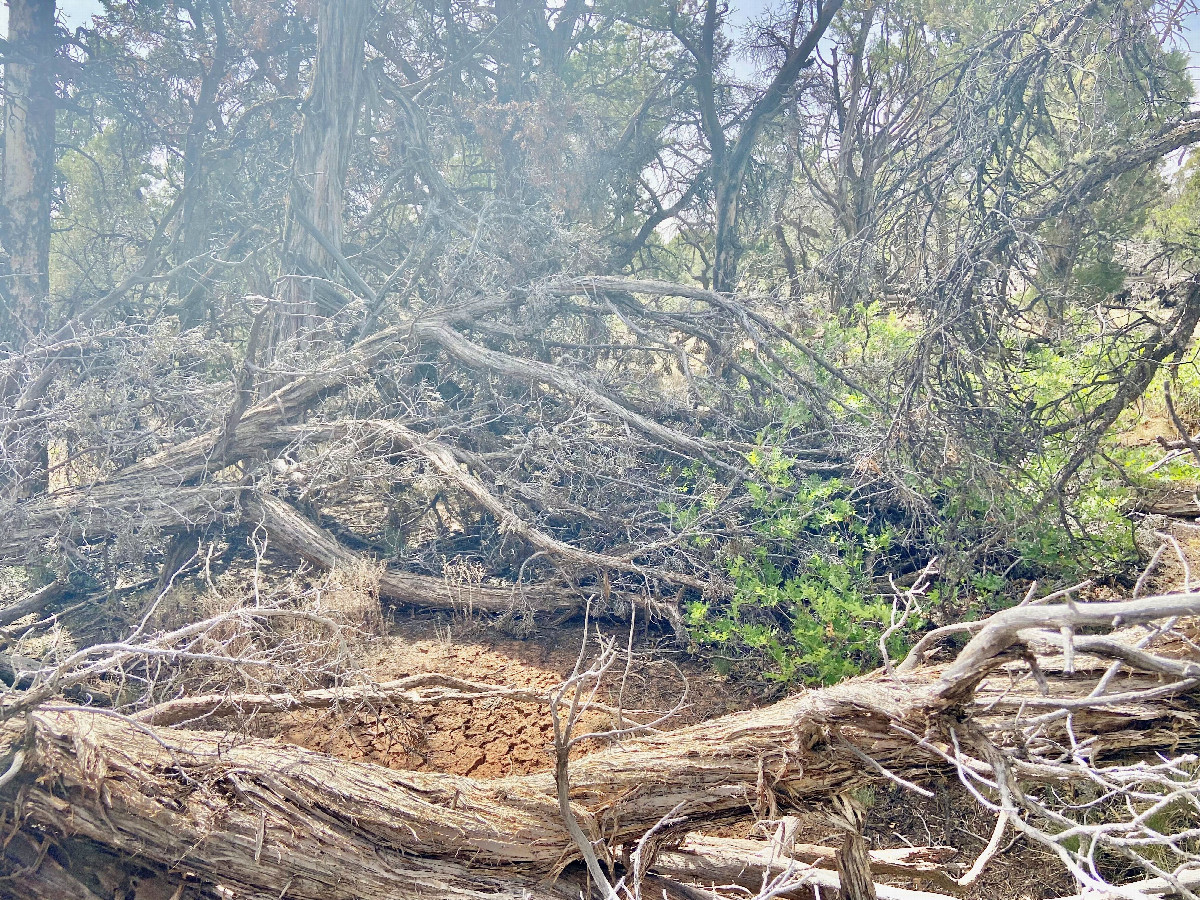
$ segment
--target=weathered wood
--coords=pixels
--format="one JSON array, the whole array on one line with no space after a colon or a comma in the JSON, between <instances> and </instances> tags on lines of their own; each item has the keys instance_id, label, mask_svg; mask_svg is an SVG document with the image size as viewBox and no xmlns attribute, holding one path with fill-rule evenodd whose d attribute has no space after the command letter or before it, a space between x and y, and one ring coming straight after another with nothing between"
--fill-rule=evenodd
<instances>
[{"instance_id":1,"label":"weathered wood","mask_svg":"<svg viewBox=\"0 0 1200 900\"><path fill-rule=\"evenodd\" d=\"M870 860L862 830L864 817L861 810L856 807L852 808L850 802L844 802L846 817L843 843L836 856L837 868L843 900L879 900L872 876Z\"/></svg>"},{"instance_id":2,"label":"weathered wood","mask_svg":"<svg viewBox=\"0 0 1200 900\"><path fill-rule=\"evenodd\" d=\"M147 860L178 864L215 882L235 885L256 895L290 881L289 896L303 898L456 896L470 880L457 860L466 852L487 878L488 866L507 865L541 875L572 855L570 840L559 816L550 775L483 781L446 775L391 771L261 739L231 746L222 734L153 728L96 710L45 706L32 715L34 751L15 797L28 824L96 841ZM852 740L891 771L916 779L946 766L889 731L890 722L923 715L921 687L869 678L791 698L766 709L737 714L665 735L631 742L584 757L572 769L573 802L588 831L617 842L633 840L683 801L686 814L700 822L743 814L758 802L763 772L781 802L795 804L844 789L871 777L858 758L821 738L835 722L839 739ZM514 872L504 874L508 887L521 881ZM1179 735L1159 734L1163 746Z\"/></svg>"},{"instance_id":3,"label":"weathered wood","mask_svg":"<svg viewBox=\"0 0 1200 900\"><path fill-rule=\"evenodd\" d=\"M955 661L943 674L939 695L946 698L959 697L969 692L1000 654L1018 642L1021 632L1048 628L1069 630L1089 626L1107 626L1128 625L1170 617L1200 615L1200 592L1112 602L1076 603L1019 606L994 614L960 653ZM1101 649L1093 644L1093 652Z\"/></svg>"},{"instance_id":4,"label":"weathered wood","mask_svg":"<svg viewBox=\"0 0 1200 900\"><path fill-rule=\"evenodd\" d=\"M654 865L654 871L698 886L737 885L756 892L763 888L765 874L769 879L777 877L788 871L789 858L778 854L764 859L757 856L745 859L719 852L696 853L681 850L660 853ZM824 891L842 892L842 880L836 872L803 864L793 864L791 872L804 876L806 884L815 886ZM874 884L878 900L953 900L953 895L897 887L885 884ZM782 896L809 899L815 895L810 887L801 887ZM711 897L711 891L702 896Z\"/></svg>"},{"instance_id":5,"label":"weathered wood","mask_svg":"<svg viewBox=\"0 0 1200 900\"><path fill-rule=\"evenodd\" d=\"M688 835L677 848L660 852L651 867L653 871L675 878L698 882L738 884L756 890L762 886L765 876L769 879L782 874L790 863L827 870L837 869L837 849L804 843L781 846L772 841L718 838L693 833ZM952 847L915 847L869 851L870 870L873 875L927 879L948 893L959 893L959 888L944 874L943 865L959 853Z\"/></svg>"},{"instance_id":6,"label":"weathered wood","mask_svg":"<svg viewBox=\"0 0 1200 900\"><path fill-rule=\"evenodd\" d=\"M552 774L485 780L439 774L395 771L345 760L272 740L236 740L216 732L172 730L96 709L44 704L25 717L12 717L0 733L0 761L9 759L18 744L29 749L22 773L0 791L0 806L14 809L27 830L96 842L145 866L191 872L204 883L226 885L239 896L286 896L308 900L328 898L518 896L550 897L558 890L538 881L578 856L561 815ZM965 694L946 698L947 667L928 667L903 676L875 674L672 732L629 740L584 756L570 764L571 810L585 832L614 846L634 843L666 816L684 815L692 826L745 816L765 804L787 808L827 801L867 782L899 778L914 782L954 775L952 740L969 741L968 729L1001 736L1017 720L1073 704L1073 729L1090 736L1092 757L1181 751L1196 744L1197 695L1188 678L1165 692L1161 674L1129 675L1111 685L1115 700L1077 705L1095 686L1094 674L1105 662L1080 653L1070 668L1051 657L1042 668L1047 694L1017 692L1010 674L990 660L992 674ZM1030 616L998 618L981 647L1003 653ZM1082 605L1035 607L1042 621L1053 623ZM1196 598L1167 598L1172 613ZM970 675L987 661L973 652ZM1051 736L1056 726L1048 721L1041 734ZM1144 611L1123 603L1130 616ZM1110 605L1092 604L1095 615Z\"/></svg>"},{"instance_id":7,"label":"weathered wood","mask_svg":"<svg viewBox=\"0 0 1200 900\"><path fill-rule=\"evenodd\" d=\"M539 586L537 590L518 593L515 587L486 584L457 584L444 579L401 571L385 570L380 574L379 597L396 602L429 608L502 613L518 609L562 612L579 607L579 597ZM248 499L243 503L247 521L266 529L272 546L300 557L323 569L358 565L363 559L341 543L331 534L303 516L283 500L268 495Z\"/></svg>"},{"instance_id":8,"label":"weathered wood","mask_svg":"<svg viewBox=\"0 0 1200 900\"><path fill-rule=\"evenodd\" d=\"M68 588L67 582L59 580L46 585L19 601L11 605L0 609L0 626L6 626L28 615L40 611L54 602L65 594Z\"/></svg>"},{"instance_id":9,"label":"weathered wood","mask_svg":"<svg viewBox=\"0 0 1200 900\"><path fill-rule=\"evenodd\" d=\"M1149 898L1176 894L1175 886L1164 878L1158 877L1121 885L1126 893L1118 896L1135 896ZM1194 869L1175 873L1172 880L1185 887L1193 889L1200 885L1200 870ZM1056 900L1109 900L1095 891L1084 894L1078 894L1067 897L1056 898ZM1118 895L1114 893L1112 897L1116 898Z\"/></svg>"}]
</instances>

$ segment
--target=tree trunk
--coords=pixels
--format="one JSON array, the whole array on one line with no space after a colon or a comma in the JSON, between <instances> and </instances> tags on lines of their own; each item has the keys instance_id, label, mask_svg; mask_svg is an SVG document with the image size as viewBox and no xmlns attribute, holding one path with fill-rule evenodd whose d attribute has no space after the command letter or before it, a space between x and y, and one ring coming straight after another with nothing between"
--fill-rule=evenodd
<instances>
[{"instance_id":1,"label":"tree trunk","mask_svg":"<svg viewBox=\"0 0 1200 900\"><path fill-rule=\"evenodd\" d=\"M523 0L495 0L495 14L497 22L496 81L496 99L499 104L509 104L521 99L523 83L523 55L525 32L522 19L526 12Z\"/></svg>"},{"instance_id":2,"label":"tree trunk","mask_svg":"<svg viewBox=\"0 0 1200 900\"><path fill-rule=\"evenodd\" d=\"M524 112L518 104L524 97L524 50L526 42L526 17L530 14L524 0L495 0L496 30L497 47L495 56L496 74L496 102L501 107L499 114L502 129L499 139L499 165L496 175L497 190L504 197L517 200L522 199L527 187L525 153L516 138Z\"/></svg>"},{"instance_id":3,"label":"tree trunk","mask_svg":"<svg viewBox=\"0 0 1200 900\"><path fill-rule=\"evenodd\" d=\"M367 22L371 9L371 0L320 0L318 11L318 51L312 86L305 101L302 125L296 135L292 169L292 181L284 239L282 285L279 296L280 308L274 318L269 354L273 357L282 342L293 338L309 327L319 310L336 311L344 301L330 286L341 250L345 182L357 124Z\"/></svg>"},{"instance_id":4,"label":"tree trunk","mask_svg":"<svg viewBox=\"0 0 1200 900\"><path fill-rule=\"evenodd\" d=\"M872 877L871 862L862 831L864 820L863 811L847 798L840 798L843 807L844 821L844 837L842 846L837 854L836 861L843 900L879 900Z\"/></svg>"},{"instance_id":5,"label":"tree trunk","mask_svg":"<svg viewBox=\"0 0 1200 900\"><path fill-rule=\"evenodd\" d=\"M176 278L174 287L179 299L179 316L181 328L195 327L203 321L208 307L209 275L203 258L212 229L213 212L205 195L208 161L205 157L205 145L209 122L219 114L219 90L227 70L229 51L225 25L224 0L214 0L200 7L195 21L197 42L203 46L208 43L202 10L208 9L212 17L213 45L212 60L202 75L183 149L183 206L180 212L182 238L177 260L186 267Z\"/></svg>"},{"instance_id":6,"label":"tree trunk","mask_svg":"<svg viewBox=\"0 0 1200 900\"><path fill-rule=\"evenodd\" d=\"M0 231L10 272L6 282L4 311L0 320L0 340L11 340L18 346L44 326L49 288L50 218L54 163L55 111L55 0L10 0L8 49L4 67L4 142Z\"/></svg>"},{"instance_id":7,"label":"tree trunk","mask_svg":"<svg viewBox=\"0 0 1200 900\"><path fill-rule=\"evenodd\" d=\"M0 341L18 349L43 329L47 316L55 128L55 0L10 0L8 47L4 67L4 120L3 161L0 170L0 241L7 259L7 276L0 279ZM27 497L45 491L48 481L48 443L43 429L39 428L15 446L17 495ZM0 404L13 401L10 396L0 396Z\"/></svg>"},{"instance_id":8,"label":"tree trunk","mask_svg":"<svg viewBox=\"0 0 1200 900\"><path fill-rule=\"evenodd\" d=\"M734 292L737 286L738 266L742 251L737 229L738 211L742 180L727 172L715 172L715 179L717 183L715 194L716 218L712 289L719 293Z\"/></svg>"},{"instance_id":9,"label":"tree trunk","mask_svg":"<svg viewBox=\"0 0 1200 900\"><path fill-rule=\"evenodd\" d=\"M748 111L735 142L728 144L713 108L711 81L714 63L712 33L714 18L712 2L706 20L706 38L701 68L707 79L706 87L701 90L702 115L712 154L710 170L713 183L716 221L712 289L720 293L737 290L738 268L743 249L738 232L739 203L755 145L764 127L775 118L794 89L800 76L845 0L826 0L818 9L815 19L801 40L788 50L788 55L768 87Z\"/></svg>"}]
</instances>

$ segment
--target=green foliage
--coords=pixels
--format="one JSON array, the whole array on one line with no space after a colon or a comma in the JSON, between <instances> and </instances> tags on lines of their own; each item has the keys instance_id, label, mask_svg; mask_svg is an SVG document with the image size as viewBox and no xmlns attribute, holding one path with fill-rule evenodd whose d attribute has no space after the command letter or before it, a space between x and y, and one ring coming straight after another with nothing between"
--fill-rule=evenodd
<instances>
[{"instance_id":1,"label":"green foliage","mask_svg":"<svg viewBox=\"0 0 1200 900\"><path fill-rule=\"evenodd\" d=\"M765 662L764 678L789 683L799 681L829 684L879 664L879 637L890 623L891 603L873 594L869 582L874 560L891 548L895 537L887 527L873 523L852 501L850 485L839 478L826 478L813 474L798 479L793 473L796 463L776 450L758 449L747 457L759 477L746 485L757 515L753 530L762 542L726 556L725 565L734 585L733 596L724 602L694 601L686 607L687 622L694 639L720 653ZM888 652L902 656L904 639L897 633Z\"/></svg>"}]
</instances>

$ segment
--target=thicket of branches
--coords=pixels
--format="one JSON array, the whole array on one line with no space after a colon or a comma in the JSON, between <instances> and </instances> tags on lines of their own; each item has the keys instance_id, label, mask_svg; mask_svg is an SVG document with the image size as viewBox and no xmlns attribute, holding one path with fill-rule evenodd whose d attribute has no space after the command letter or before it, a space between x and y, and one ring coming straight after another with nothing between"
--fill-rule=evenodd
<instances>
[{"instance_id":1,"label":"thicket of branches","mask_svg":"<svg viewBox=\"0 0 1200 900\"><path fill-rule=\"evenodd\" d=\"M207 693L222 666L262 663L239 694L340 690L350 659L337 646L290 680L275 669L317 631L348 627L298 596L263 599L256 580L193 632L121 612L179 579L251 571L267 556L371 575L386 602L479 611L520 632L571 615L660 621L682 644L750 658L780 681L830 681L896 659L921 631L982 611L1018 577L1120 570L1130 549L1126 486L1140 484L1142 462L1106 440L1125 413L1168 382L1187 400L1200 310L1193 147L1200 135L1179 32L1189 4L1060 0L949 4L869 0L778 3L735 30L717 0L679 3L381 0L105 2L103 12L73 34L55 25L53 1L12 0L4 62L4 160L0 218L0 561L6 580L3 626L56 604L76 616L77 648L31 662L25 632L5 631L3 720L33 722L21 735L49 761L83 714L42 703L111 682L112 740L134 740L126 718L192 689ZM1022 793L1023 776L1092 777L1071 722L1026 731L1020 716L962 749L920 733L921 715L947 728L985 674L922 681L922 702L850 698L908 730L902 749L960 772L1008 826L1035 829L1085 886L1103 882L1091 859L1140 845L1144 802L1195 804L1191 758L1104 776L1103 798L1133 798L1132 831L1078 825L1092 849L1064 843L1054 801ZM1088 637L1093 654L1175 682L1163 695L1139 681L1127 693L1157 716L1185 716L1193 670ZM1061 674L1074 677L1076 606L1062 619L1028 625L1063 636ZM610 850L675 815L655 798ZM898 605L932 556L941 559L936 593ZM1184 405L1167 402L1183 451L1197 453ZM1019 745L1035 757L1020 773L984 753ZM1041 639L1010 629L976 663ZM1194 611L1170 600L1136 612L1139 620ZM1192 830L1183 830L1174 867L1190 866ZM46 794L38 828L61 825ZM165 678L145 660L183 667ZM477 882L437 869L464 891Z\"/></svg>"},{"instance_id":2,"label":"thicket of branches","mask_svg":"<svg viewBox=\"0 0 1200 900\"><path fill-rule=\"evenodd\" d=\"M1104 434L1167 371L1185 366L1200 304L1191 273L1190 168L1168 179L1164 166L1200 136L1177 34L1180 13L1151 4L1019 4L919 11L902 3L778 7L735 34L721 6L458 5L206 3L114 5L74 35L43 26L53 4L17 3L5 59L11 84L6 144L6 169L3 397L2 562L48 577L117 589L120 572L167 570L277 498L329 531L344 551L386 558L399 580L468 566L521 614L593 598L618 612L638 603L698 636L766 642L778 662L834 621L856 657L798 672L823 679L874 661L875 579L942 555L948 581L1058 559L1121 551L1110 486L1126 472L1103 451ZM49 144L19 112L56 106L57 136ZM741 613L773 593L784 590L786 615ZM851 585L826 602L804 574ZM429 600L431 585L417 579L396 598ZM52 184L53 212L28 200Z\"/></svg>"}]
</instances>

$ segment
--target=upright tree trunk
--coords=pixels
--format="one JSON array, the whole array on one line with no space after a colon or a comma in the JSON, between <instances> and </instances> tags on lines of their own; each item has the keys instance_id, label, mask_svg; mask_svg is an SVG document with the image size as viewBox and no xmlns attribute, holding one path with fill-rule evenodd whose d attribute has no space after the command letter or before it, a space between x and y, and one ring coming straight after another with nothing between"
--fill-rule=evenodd
<instances>
[{"instance_id":1,"label":"upright tree trunk","mask_svg":"<svg viewBox=\"0 0 1200 900\"><path fill-rule=\"evenodd\" d=\"M182 234L179 251L179 262L188 264L176 278L175 289L179 299L180 327L189 328L201 324L207 311L210 278L203 257L212 229L212 211L205 195L208 163L205 157L205 145L209 122L219 113L219 88L226 74L229 58L229 51L225 25L224 0L213 0L197 9L195 24L196 40L200 47L207 47L209 40L204 24L203 10L208 9L212 18L213 59L203 74L194 106L193 117L184 141L183 154L184 186L186 193L180 215Z\"/></svg>"},{"instance_id":2,"label":"upright tree trunk","mask_svg":"<svg viewBox=\"0 0 1200 900\"><path fill-rule=\"evenodd\" d=\"M702 123L710 145L711 160L709 167L714 187L715 223L713 275L712 289L718 292L731 292L737 289L739 264L743 249L738 230L739 204L754 147L762 131L780 112L844 0L827 0L818 6L815 19L799 43L790 49L787 57L770 84L745 116L735 142L729 142L717 113L713 81L715 74L714 38L719 20L716 1L709 0L699 54L697 83Z\"/></svg>"},{"instance_id":3,"label":"upright tree trunk","mask_svg":"<svg viewBox=\"0 0 1200 900\"><path fill-rule=\"evenodd\" d=\"M496 83L497 102L501 104L511 103L520 99L523 78L522 65L524 38L522 18L524 11L522 0L495 0L495 12L497 23Z\"/></svg>"},{"instance_id":4,"label":"upright tree trunk","mask_svg":"<svg viewBox=\"0 0 1200 900\"><path fill-rule=\"evenodd\" d=\"M524 51L526 39L525 19L527 11L523 0L495 0L495 13L497 20L496 81L496 102L503 107L507 107L507 118L500 139L500 167L497 173L497 190L504 196L511 199L520 199L525 192L525 155L516 139L523 113L516 104L524 98Z\"/></svg>"},{"instance_id":5,"label":"upright tree trunk","mask_svg":"<svg viewBox=\"0 0 1200 900\"><path fill-rule=\"evenodd\" d=\"M4 114L3 162L0 168L0 239L8 268L0 282L0 343L17 349L44 328L49 290L50 219L54 164L55 111L55 0L10 0L8 45L3 78ZM46 490L48 483L48 445L44 428L39 427L9 446L17 495L27 497ZM9 380L0 389L0 403L10 403L17 381Z\"/></svg>"},{"instance_id":6,"label":"upright tree trunk","mask_svg":"<svg viewBox=\"0 0 1200 900\"><path fill-rule=\"evenodd\" d=\"M269 351L273 356L281 343L307 328L320 308L335 309L342 301L325 283L335 276L341 245L345 182L357 124L359 89L361 84L367 20L371 9L371 0L320 0L318 11L318 51L312 86L305 102L302 123L296 138L292 170L292 182L284 240L283 267L284 282L280 292L281 306L274 319Z\"/></svg>"},{"instance_id":7,"label":"upright tree trunk","mask_svg":"<svg viewBox=\"0 0 1200 900\"><path fill-rule=\"evenodd\" d=\"M54 159L55 103L55 0L9 0L9 46L4 67L4 133L0 222L0 236L10 269L1 296L4 308L0 315L0 339L21 343L43 327L49 290L50 208Z\"/></svg>"},{"instance_id":8,"label":"upright tree trunk","mask_svg":"<svg viewBox=\"0 0 1200 900\"><path fill-rule=\"evenodd\" d=\"M716 214L712 290L719 292L733 292L737 286L739 261L742 254L742 247L737 230L738 210L742 180L731 173L717 171L715 179L717 183L715 196Z\"/></svg>"}]
</instances>

